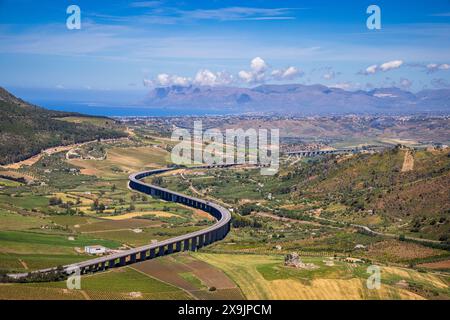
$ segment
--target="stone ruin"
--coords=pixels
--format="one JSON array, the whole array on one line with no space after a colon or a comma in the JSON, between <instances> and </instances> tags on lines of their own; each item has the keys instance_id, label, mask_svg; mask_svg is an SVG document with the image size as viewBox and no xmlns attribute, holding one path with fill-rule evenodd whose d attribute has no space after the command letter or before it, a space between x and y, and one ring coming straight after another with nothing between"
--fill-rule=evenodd
<instances>
[{"instance_id":1,"label":"stone ruin","mask_svg":"<svg viewBox=\"0 0 450 320\"><path fill-rule=\"evenodd\" d=\"M299 253L294 252L290 254L288 254L285 258L285 266L289 267L293 267L295 268L312 270L313 269L317 269L318 267L312 263L303 263L298 254Z\"/></svg>"}]
</instances>

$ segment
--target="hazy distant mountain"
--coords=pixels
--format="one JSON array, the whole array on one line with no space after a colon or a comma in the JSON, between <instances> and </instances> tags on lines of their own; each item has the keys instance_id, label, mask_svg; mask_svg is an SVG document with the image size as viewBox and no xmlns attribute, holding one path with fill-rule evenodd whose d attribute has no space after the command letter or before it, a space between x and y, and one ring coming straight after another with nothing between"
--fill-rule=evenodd
<instances>
[{"instance_id":1,"label":"hazy distant mountain","mask_svg":"<svg viewBox=\"0 0 450 320\"><path fill-rule=\"evenodd\" d=\"M350 91L318 85L293 85L263 85L253 88L222 87L178 86L155 88L149 93L144 102L146 106L155 107L209 109L223 109L236 112L273 112L289 114L315 114L338 113L413 113L429 111L450 111L450 89L440 90L425 90L416 94L396 88L389 88L375 89L371 91Z\"/></svg>"}]
</instances>

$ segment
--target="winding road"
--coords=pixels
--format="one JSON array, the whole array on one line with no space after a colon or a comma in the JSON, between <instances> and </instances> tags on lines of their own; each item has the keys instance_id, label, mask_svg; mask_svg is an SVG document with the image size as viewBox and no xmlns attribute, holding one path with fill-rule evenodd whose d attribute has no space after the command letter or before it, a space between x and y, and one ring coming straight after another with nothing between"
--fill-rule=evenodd
<instances>
[{"instance_id":1,"label":"winding road","mask_svg":"<svg viewBox=\"0 0 450 320\"><path fill-rule=\"evenodd\" d=\"M141 180L147 177L171 171L178 168L166 168L136 173L129 176L129 187L134 190L165 200L179 203L202 210L212 215L218 221L214 224L204 229L158 242L113 254L100 257L68 265L63 266L63 270L66 274L96 272L103 271L110 268L119 267L181 251L195 251L214 242L221 240L227 235L230 229L231 221L231 213L223 207L217 204L185 195L157 186L145 183ZM29 273L22 273L18 274L8 274L9 277L17 279L27 277ZM56 267L34 271L31 273L48 273L56 271ZM189 169L211 168L216 166L202 166ZM230 165L217 166L218 167L230 167Z\"/></svg>"}]
</instances>

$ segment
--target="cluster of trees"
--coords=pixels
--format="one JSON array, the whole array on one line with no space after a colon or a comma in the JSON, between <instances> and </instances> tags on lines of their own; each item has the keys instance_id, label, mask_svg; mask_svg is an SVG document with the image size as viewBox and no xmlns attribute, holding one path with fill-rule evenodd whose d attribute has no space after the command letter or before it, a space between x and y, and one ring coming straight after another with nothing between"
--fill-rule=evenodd
<instances>
[{"instance_id":1,"label":"cluster of trees","mask_svg":"<svg viewBox=\"0 0 450 320\"><path fill-rule=\"evenodd\" d=\"M54 206L63 204L63 202L61 198L55 197L51 197L49 200L49 204L50 206Z\"/></svg>"},{"instance_id":2,"label":"cluster of trees","mask_svg":"<svg viewBox=\"0 0 450 320\"><path fill-rule=\"evenodd\" d=\"M244 205L240 206L238 210L241 215L244 216L250 215L250 214L259 210L258 206L256 204L248 203L246 204L242 204Z\"/></svg>"},{"instance_id":3,"label":"cluster of trees","mask_svg":"<svg viewBox=\"0 0 450 320\"><path fill-rule=\"evenodd\" d=\"M238 228L246 227L261 228L263 227L262 223L252 218L244 216L241 216L237 214L233 214L232 216L232 220L231 222L233 227Z\"/></svg>"},{"instance_id":4,"label":"cluster of trees","mask_svg":"<svg viewBox=\"0 0 450 320\"><path fill-rule=\"evenodd\" d=\"M40 272L30 272L24 277L18 278L14 278L10 277L5 273L0 274L0 283L21 283L44 282L51 282L62 281L68 278L64 271L62 266L58 266L54 271L44 273Z\"/></svg>"},{"instance_id":5,"label":"cluster of trees","mask_svg":"<svg viewBox=\"0 0 450 320\"><path fill-rule=\"evenodd\" d=\"M91 206L91 210L96 212L97 213L102 213L106 208L106 206L102 203L100 203L98 199L95 199Z\"/></svg>"}]
</instances>

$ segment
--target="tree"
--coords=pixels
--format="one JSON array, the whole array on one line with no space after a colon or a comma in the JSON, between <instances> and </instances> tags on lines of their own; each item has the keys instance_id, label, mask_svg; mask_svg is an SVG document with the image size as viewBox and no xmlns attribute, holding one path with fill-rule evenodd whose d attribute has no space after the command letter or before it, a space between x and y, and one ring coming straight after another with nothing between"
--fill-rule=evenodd
<instances>
[{"instance_id":1,"label":"tree","mask_svg":"<svg viewBox=\"0 0 450 320\"><path fill-rule=\"evenodd\" d=\"M61 205L63 203L61 198L53 197L52 196L49 200L49 204L50 206Z\"/></svg>"}]
</instances>

